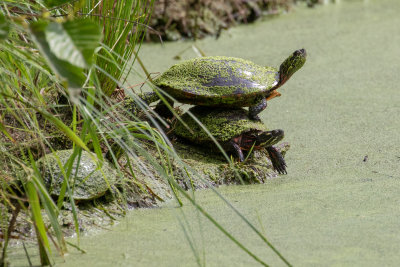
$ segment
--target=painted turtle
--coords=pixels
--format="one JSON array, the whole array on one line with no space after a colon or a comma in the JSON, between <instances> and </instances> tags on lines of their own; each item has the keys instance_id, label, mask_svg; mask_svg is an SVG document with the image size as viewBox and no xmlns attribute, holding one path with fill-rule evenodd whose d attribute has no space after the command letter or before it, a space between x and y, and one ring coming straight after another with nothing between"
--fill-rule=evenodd
<instances>
[{"instance_id":1,"label":"painted turtle","mask_svg":"<svg viewBox=\"0 0 400 267\"><path fill-rule=\"evenodd\" d=\"M286 164L284 159L280 152L272 146L284 138L284 133L282 129L269 131L265 125L259 121L250 120L246 110L242 108L229 109L219 108L210 108L199 106L195 106L189 110L208 130L210 133L219 143L226 152L232 152L238 157L240 162L245 160L243 151L249 151L253 147L254 150L266 149L269 155L274 168L281 174L286 173ZM192 131L189 131L179 120L175 126L174 132L177 136L187 140L195 144L218 150L218 148L204 129L186 112L180 117Z\"/></svg>"},{"instance_id":2,"label":"painted turtle","mask_svg":"<svg viewBox=\"0 0 400 267\"><path fill-rule=\"evenodd\" d=\"M82 151L82 154L79 160L79 165L77 157L74 162L70 185L74 184L73 197L76 201L90 200L98 198L104 195L107 191L116 189L115 185L122 182L121 181L117 172L107 161L103 162L101 168L93 160L93 155L90 155L87 151ZM64 175L60 168L60 161L63 167L70 158L73 153L73 149L68 150L61 150L46 155L37 161L38 166L44 170L43 175L45 184L48 189L50 194L58 197L64 182Z\"/></svg>"},{"instance_id":3,"label":"painted turtle","mask_svg":"<svg viewBox=\"0 0 400 267\"><path fill-rule=\"evenodd\" d=\"M298 70L303 66L306 60L306 49L300 49L292 53L280 66L279 70L273 67L265 67L257 65L250 61L238 58L217 56L196 58L179 63L174 65L159 77L153 83L178 101L184 103L203 106L228 107L234 108L241 107L249 107L249 117L258 121L258 114L267 107L267 100L281 95L276 90L281 86ZM150 103L157 100L156 94L153 92L141 97L145 102ZM162 100L155 110L161 115L165 115L168 111Z\"/></svg>"}]
</instances>

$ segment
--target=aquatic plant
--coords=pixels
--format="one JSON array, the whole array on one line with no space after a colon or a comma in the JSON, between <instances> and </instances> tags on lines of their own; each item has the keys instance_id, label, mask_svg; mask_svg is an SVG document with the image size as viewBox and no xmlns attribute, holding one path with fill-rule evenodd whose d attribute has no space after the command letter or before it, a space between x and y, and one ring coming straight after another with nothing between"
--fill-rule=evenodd
<instances>
[{"instance_id":1,"label":"aquatic plant","mask_svg":"<svg viewBox=\"0 0 400 267\"><path fill-rule=\"evenodd\" d=\"M74 218L75 230L79 240L79 228L75 203L72 195L73 185L68 184L69 177L73 176L72 167L75 158L79 158L82 150L95 152L94 160L101 165L103 160L103 147L110 147L111 134L104 136L105 131L111 132L123 124L113 124L104 118L111 115L115 122L125 121L115 115L108 96L112 94L129 64L135 45L139 43L146 20L149 14L146 8L153 1L130 1L111 9L111 1L59 1L33 1L3 2L0 7L0 53L1 71L0 106L1 110L0 129L2 135L0 141L2 161L4 165L0 173L2 253L0 262L2 266L7 265L7 248L18 216L22 211L28 214L36 233L41 262L44 266L50 262L51 249L49 235L60 255L65 254L67 247L57 219L65 197L69 198ZM65 175L65 182L56 203L44 187L41 174L34 161L50 151L70 147L74 148L74 153L66 165L60 166ZM92 5L103 6L107 14L116 13L116 18L113 27L119 27L119 34L108 35L108 42L101 43L102 31L110 24L104 23L102 28L95 22ZM113 81L114 86L102 87L99 73ZM42 208L44 208L49 225L44 223ZM134 35L128 40L127 36L130 31ZM130 126L130 131L135 131L133 122ZM147 129L142 131L155 131L147 125Z\"/></svg>"}]
</instances>

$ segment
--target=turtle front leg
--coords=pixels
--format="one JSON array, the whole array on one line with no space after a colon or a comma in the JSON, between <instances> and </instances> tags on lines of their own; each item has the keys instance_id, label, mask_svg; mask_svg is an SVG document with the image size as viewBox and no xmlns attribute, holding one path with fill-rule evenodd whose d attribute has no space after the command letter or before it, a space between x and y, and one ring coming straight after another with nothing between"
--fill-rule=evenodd
<instances>
[{"instance_id":1,"label":"turtle front leg","mask_svg":"<svg viewBox=\"0 0 400 267\"><path fill-rule=\"evenodd\" d=\"M165 101L161 100L160 101L156 106L154 110L157 114L164 118L165 118L169 119L173 117L173 113L169 108L164 102ZM172 108L173 108L174 104L175 103L171 100L166 98L165 99Z\"/></svg>"},{"instance_id":2,"label":"turtle front leg","mask_svg":"<svg viewBox=\"0 0 400 267\"><path fill-rule=\"evenodd\" d=\"M286 168L287 166L285 161L281 153L274 147L272 146L270 146L266 148L266 149L269 155L273 166L276 171L280 174L287 174Z\"/></svg>"},{"instance_id":3,"label":"turtle front leg","mask_svg":"<svg viewBox=\"0 0 400 267\"><path fill-rule=\"evenodd\" d=\"M260 121L258 114L262 111L267 107L267 102L265 98L263 98L254 105L249 107L249 118L253 120Z\"/></svg>"},{"instance_id":4,"label":"turtle front leg","mask_svg":"<svg viewBox=\"0 0 400 267\"><path fill-rule=\"evenodd\" d=\"M240 162L243 162L244 160L244 156L242 151L239 145L233 140L232 139L229 143L232 147L235 152L236 152L236 156L238 157Z\"/></svg>"}]
</instances>

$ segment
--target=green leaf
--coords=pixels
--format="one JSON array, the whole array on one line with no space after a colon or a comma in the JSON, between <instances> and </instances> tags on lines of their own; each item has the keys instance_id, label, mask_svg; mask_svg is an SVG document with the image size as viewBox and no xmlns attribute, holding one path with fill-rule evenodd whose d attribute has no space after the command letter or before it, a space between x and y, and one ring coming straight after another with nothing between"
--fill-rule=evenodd
<instances>
[{"instance_id":1,"label":"green leaf","mask_svg":"<svg viewBox=\"0 0 400 267\"><path fill-rule=\"evenodd\" d=\"M54 72L67 82L68 89L72 102L77 103L82 86L86 79L84 72L84 68L88 68L92 64L94 51L99 45L101 37L100 28L95 24L87 20L80 20L69 21L62 23L44 21L44 20L35 22L30 25L30 30L33 40L42 54L46 59L48 63Z\"/></svg>"},{"instance_id":2,"label":"green leaf","mask_svg":"<svg viewBox=\"0 0 400 267\"><path fill-rule=\"evenodd\" d=\"M51 251L51 250L47 236L45 227L41 213L41 209L38 195L33 181L32 180L28 180L26 184L26 191L29 201L32 216L32 220L34 221L36 228L38 237L40 238L43 243L44 247L49 251Z\"/></svg>"},{"instance_id":3,"label":"green leaf","mask_svg":"<svg viewBox=\"0 0 400 267\"><path fill-rule=\"evenodd\" d=\"M101 38L100 28L94 23L88 20L74 20L72 21L68 21L62 24L53 22L48 25L45 31L45 36L51 52L60 60L64 60L73 65L83 68L89 68L93 61L93 55L95 50L99 45Z\"/></svg>"},{"instance_id":4,"label":"green leaf","mask_svg":"<svg viewBox=\"0 0 400 267\"><path fill-rule=\"evenodd\" d=\"M9 31L9 24L4 15L0 14L0 40L6 39L8 35Z\"/></svg>"},{"instance_id":5,"label":"green leaf","mask_svg":"<svg viewBox=\"0 0 400 267\"><path fill-rule=\"evenodd\" d=\"M75 1L73 0L44 0L44 4L49 8L58 6L71 2Z\"/></svg>"},{"instance_id":6,"label":"green leaf","mask_svg":"<svg viewBox=\"0 0 400 267\"><path fill-rule=\"evenodd\" d=\"M50 23L46 21L38 21L30 25L30 30L33 40L37 46L41 53L46 59L49 65L53 71L63 79L67 81L67 87L70 89L69 92L72 97L79 95L82 86L86 78L84 74L83 69L73 65L65 60L60 59L52 52L48 43L46 39L45 32L47 28Z\"/></svg>"},{"instance_id":7,"label":"green leaf","mask_svg":"<svg viewBox=\"0 0 400 267\"><path fill-rule=\"evenodd\" d=\"M57 219L59 211L57 206L55 204L48 191L43 183L43 179L39 170L36 164L32 155L31 151L28 151L31 164L34 171L35 175L32 175L32 180L39 195L41 202L46 210L47 216L53 228L56 237L58 242L57 247L61 254L64 254L67 250L65 242L63 233L60 225Z\"/></svg>"},{"instance_id":8,"label":"green leaf","mask_svg":"<svg viewBox=\"0 0 400 267\"><path fill-rule=\"evenodd\" d=\"M90 152L90 151L83 141L66 125L60 120L56 117L44 110L37 109L37 111L41 113L44 117L54 123L59 130L61 131L71 140L77 145L88 152Z\"/></svg>"},{"instance_id":9,"label":"green leaf","mask_svg":"<svg viewBox=\"0 0 400 267\"><path fill-rule=\"evenodd\" d=\"M16 142L13 138L8 132L6 128L2 122L0 122L0 131L8 138L14 143Z\"/></svg>"}]
</instances>

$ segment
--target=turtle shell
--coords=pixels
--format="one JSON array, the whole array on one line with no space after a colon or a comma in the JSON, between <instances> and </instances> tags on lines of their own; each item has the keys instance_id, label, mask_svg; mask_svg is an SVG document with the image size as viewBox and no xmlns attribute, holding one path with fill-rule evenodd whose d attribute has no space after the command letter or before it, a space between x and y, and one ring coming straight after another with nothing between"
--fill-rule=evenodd
<instances>
[{"instance_id":1,"label":"turtle shell","mask_svg":"<svg viewBox=\"0 0 400 267\"><path fill-rule=\"evenodd\" d=\"M230 141L234 137L238 136L246 132L254 130L264 131L268 131L267 127L262 122L258 121L250 120L248 116L248 111L242 108L231 109L217 108L210 108L199 106L195 106L189 110L208 130L211 134L218 142L223 143ZM204 145L214 144L211 138L203 128L187 113L186 113L181 116L181 118L191 130L191 131L178 121L175 127L174 131L176 135L197 144L206 144Z\"/></svg>"},{"instance_id":2,"label":"turtle shell","mask_svg":"<svg viewBox=\"0 0 400 267\"><path fill-rule=\"evenodd\" d=\"M90 155L87 151L83 151L79 161L79 168L78 165L78 158L75 159L72 173L74 174L70 181L70 186L74 185L73 188L73 196L75 200L91 200L102 196L117 183L120 181L117 171L107 162L103 162L100 170L98 166L92 159L95 155ZM48 189L50 194L58 197L64 181L63 173L59 167L59 163L65 165L73 153L73 149L69 150L61 150L46 155L37 161L38 166L44 169L43 175L45 184Z\"/></svg>"},{"instance_id":3,"label":"turtle shell","mask_svg":"<svg viewBox=\"0 0 400 267\"><path fill-rule=\"evenodd\" d=\"M276 68L259 66L250 61L238 58L217 56L215 57L204 57L188 60L173 66L154 81L157 86L164 90L180 102L197 105L231 107L250 106L259 101L260 96L264 95L272 88L278 84L279 78L279 73Z\"/></svg>"}]
</instances>

